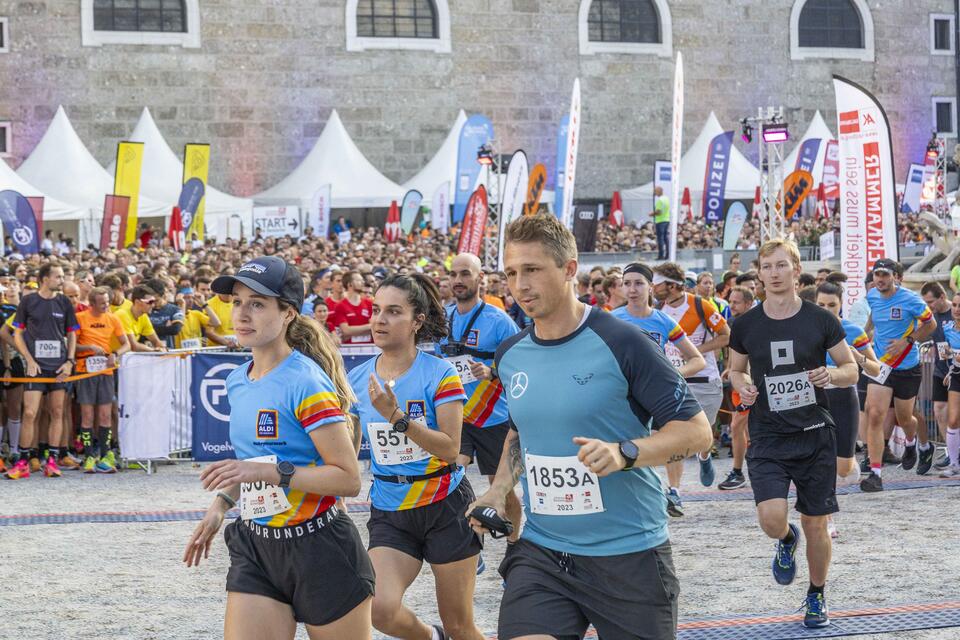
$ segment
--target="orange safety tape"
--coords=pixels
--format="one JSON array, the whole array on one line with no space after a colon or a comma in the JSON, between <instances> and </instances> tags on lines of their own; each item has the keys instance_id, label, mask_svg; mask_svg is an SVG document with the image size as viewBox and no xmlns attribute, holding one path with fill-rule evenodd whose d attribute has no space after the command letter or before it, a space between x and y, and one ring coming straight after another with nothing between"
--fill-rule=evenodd
<instances>
[{"instance_id":1,"label":"orange safety tape","mask_svg":"<svg viewBox=\"0 0 960 640\"><path fill-rule=\"evenodd\" d=\"M13 383L17 384L36 383L56 383L71 382L97 376L111 374L120 367L111 367L98 372L77 374L69 376L61 380L56 378L22 377L0 377L0 383ZM168 353L162 353L157 355L158 358L183 358L195 352Z\"/></svg>"}]
</instances>

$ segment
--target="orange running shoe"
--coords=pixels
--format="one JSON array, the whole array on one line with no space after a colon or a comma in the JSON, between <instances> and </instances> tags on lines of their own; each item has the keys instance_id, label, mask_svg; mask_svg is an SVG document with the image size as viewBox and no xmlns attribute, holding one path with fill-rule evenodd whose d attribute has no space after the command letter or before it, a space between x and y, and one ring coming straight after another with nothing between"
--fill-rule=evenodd
<instances>
[{"instance_id":1,"label":"orange running shoe","mask_svg":"<svg viewBox=\"0 0 960 640\"><path fill-rule=\"evenodd\" d=\"M36 457L31 457L29 461L29 465L31 473L37 473L41 471L42 467L40 460Z\"/></svg>"},{"instance_id":2,"label":"orange running shoe","mask_svg":"<svg viewBox=\"0 0 960 640\"><path fill-rule=\"evenodd\" d=\"M63 469L74 470L79 469L80 466L80 462L74 458L71 454L67 453L62 456L59 462L59 466Z\"/></svg>"}]
</instances>

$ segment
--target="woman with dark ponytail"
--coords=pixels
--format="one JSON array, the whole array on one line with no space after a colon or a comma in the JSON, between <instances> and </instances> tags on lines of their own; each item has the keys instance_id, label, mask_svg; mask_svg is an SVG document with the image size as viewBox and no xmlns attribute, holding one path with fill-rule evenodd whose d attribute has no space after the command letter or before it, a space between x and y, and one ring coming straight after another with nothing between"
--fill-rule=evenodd
<instances>
[{"instance_id":1,"label":"woman with dark ponytail","mask_svg":"<svg viewBox=\"0 0 960 640\"><path fill-rule=\"evenodd\" d=\"M228 509L240 505L240 518L225 528L224 536L230 555L224 635L225 639L294 638L299 621L306 624L310 639L370 639L374 572L356 528L339 503L338 496L358 496L361 483L353 433L346 415L355 399L336 345L314 321L298 314L303 302L303 286L298 270L274 255L246 262L234 275L221 276L212 283L214 293L233 295L232 321L240 345L252 350L253 360L235 369L226 380L231 409L230 438L238 459L215 462L199 474L204 488L218 493L185 549L184 560L189 567L207 555Z\"/></svg>"},{"instance_id":2,"label":"woman with dark ponytail","mask_svg":"<svg viewBox=\"0 0 960 640\"><path fill-rule=\"evenodd\" d=\"M429 278L416 274L390 276L381 283L372 302L371 335L381 354L353 369L348 376L357 400L354 411L371 446L371 467L374 477L370 494L369 553L378 577L373 606L373 624L381 633L402 639L445 638L480 640L484 637L473 622L473 597L478 556L482 548L480 538L472 531L463 515L475 496L456 459L459 454L465 392L453 364L416 349L419 342L435 342L447 335L446 318L436 285ZM424 561L430 563L436 582L437 603L442 626L428 626L403 604L404 593L418 576Z\"/></svg>"},{"instance_id":3,"label":"woman with dark ponytail","mask_svg":"<svg viewBox=\"0 0 960 640\"><path fill-rule=\"evenodd\" d=\"M856 385L842 388L828 387L825 391L837 429L837 464L838 484L854 484L859 482L859 470L855 456L856 443L862 411L862 406L859 402ZM862 328L845 318L840 318L840 311L842 306L843 288L829 278L819 285L816 290L816 304L830 312L839 319L846 334L846 340L855 360L865 374L876 377L880 372L880 363L872 348L870 340ZM828 528L832 538L838 535L832 516L828 522ZM828 352L826 360L826 367L836 367Z\"/></svg>"}]
</instances>

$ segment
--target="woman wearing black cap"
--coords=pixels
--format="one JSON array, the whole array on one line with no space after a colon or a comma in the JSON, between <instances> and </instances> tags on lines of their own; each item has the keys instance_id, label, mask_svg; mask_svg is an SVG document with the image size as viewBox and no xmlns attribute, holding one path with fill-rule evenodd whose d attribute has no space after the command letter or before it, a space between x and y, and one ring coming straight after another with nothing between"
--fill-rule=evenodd
<instances>
[{"instance_id":1,"label":"woman wearing black cap","mask_svg":"<svg viewBox=\"0 0 960 640\"><path fill-rule=\"evenodd\" d=\"M371 638L371 606L374 583L373 569L354 524L337 505L337 496L356 496L360 490L360 473L350 425L345 415L354 400L338 350L315 322L298 314L304 300L300 272L277 257L261 257L244 264L234 276L221 276L212 283L213 292L233 295L233 322L240 345L252 349L253 361L236 368L226 379L231 410L230 437L238 459L215 462L200 473L204 488L219 492L185 548L184 561L191 567L207 556L227 510L239 502L240 518L226 528L224 535L231 562L227 577L228 596L224 628L225 639L294 638L298 621L306 624L310 638Z\"/></svg>"}]
</instances>

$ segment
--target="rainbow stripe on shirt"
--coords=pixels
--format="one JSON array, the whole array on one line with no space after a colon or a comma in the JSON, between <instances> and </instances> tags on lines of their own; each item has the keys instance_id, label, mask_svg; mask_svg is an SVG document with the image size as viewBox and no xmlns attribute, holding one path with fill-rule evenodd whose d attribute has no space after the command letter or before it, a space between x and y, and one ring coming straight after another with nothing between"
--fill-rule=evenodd
<instances>
[{"instance_id":1,"label":"rainbow stripe on shirt","mask_svg":"<svg viewBox=\"0 0 960 640\"><path fill-rule=\"evenodd\" d=\"M895 369L912 353L915 345L911 345L896 356L891 356L885 352L880 358L880 361ZM919 325L930 321L934 317L929 308L925 307L921 314L917 318L917 322L910 325L907 329L900 337L905 338L913 333Z\"/></svg>"},{"instance_id":2,"label":"rainbow stripe on shirt","mask_svg":"<svg viewBox=\"0 0 960 640\"><path fill-rule=\"evenodd\" d=\"M306 428L315 423L321 420L338 416L343 417L344 415L339 403L337 395L332 392L319 392L305 399L296 409L296 416L302 427Z\"/></svg>"},{"instance_id":3,"label":"rainbow stripe on shirt","mask_svg":"<svg viewBox=\"0 0 960 640\"><path fill-rule=\"evenodd\" d=\"M503 393L503 386L499 379L483 380L478 383L473 393L464 406L464 422L479 427L483 427L494 410Z\"/></svg>"},{"instance_id":4,"label":"rainbow stripe on shirt","mask_svg":"<svg viewBox=\"0 0 960 640\"><path fill-rule=\"evenodd\" d=\"M434 398L435 403L446 398L461 395L465 395L465 391L458 375L454 374L443 378L437 388Z\"/></svg>"},{"instance_id":5,"label":"rainbow stripe on shirt","mask_svg":"<svg viewBox=\"0 0 960 640\"><path fill-rule=\"evenodd\" d=\"M675 324L673 329L669 332L668 339L670 342L674 342L678 341L686 335L683 329L677 324Z\"/></svg>"}]
</instances>

